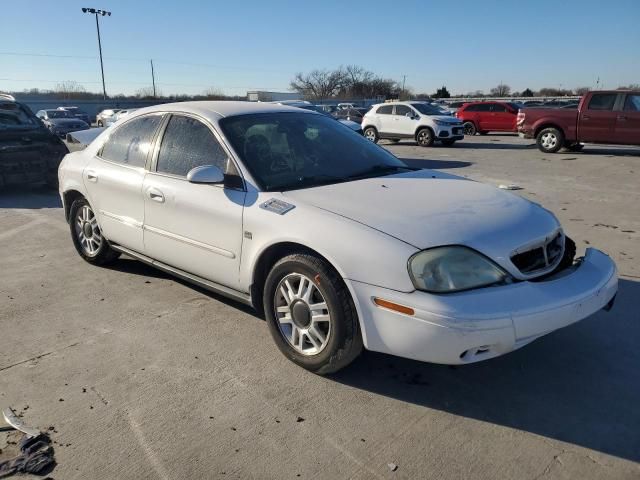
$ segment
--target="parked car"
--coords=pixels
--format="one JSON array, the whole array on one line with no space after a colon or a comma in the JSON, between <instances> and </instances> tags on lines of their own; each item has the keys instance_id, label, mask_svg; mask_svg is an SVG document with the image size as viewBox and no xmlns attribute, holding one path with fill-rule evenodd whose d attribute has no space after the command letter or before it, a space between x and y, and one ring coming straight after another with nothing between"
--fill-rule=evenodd
<instances>
[{"instance_id":1,"label":"parked car","mask_svg":"<svg viewBox=\"0 0 640 480\"><path fill-rule=\"evenodd\" d=\"M457 102L452 102L442 105L448 112L451 115L455 115L455 114L459 108L463 106L463 105L468 102L455 101Z\"/></svg>"},{"instance_id":2,"label":"parked car","mask_svg":"<svg viewBox=\"0 0 640 480\"><path fill-rule=\"evenodd\" d=\"M337 109L340 110L346 109L355 108L355 105L352 103L338 103L337 105Z\"/></svg>"},{"instance_id":3,"label":"parked car","mask_svg":"<svg viewBox=\"0 0 640 480\"><path fill-rule=\"evenodd\" d=\"M535 138L538 148L545 153L555 153L564 147L572 151L580 151L586 143L594 143L632 145L640 145L640 91L624 90L614 90L612 91L594 91L586 93L582 98L577 109L528 108L520 111L517 122L519 135L525 138Z\"/></svg>"},{"instance_id":4,"label":"parked car","mask_svg":"<svg viewBox=\"0 0 640 480\"><path fill-rule=\"evenodd\" d=\"M57 186L57 172L58 166L68 149L58 137L52 134L27 106L13 100L8 96L0 96L0 188L5 186L14 184L47 183L52 186Z\"/></svg>"},{"instance_id":5,"label":"parked car","mask_svg":"<svg viewBox=\"0 0 640 480\"><path fill-rule=\"evenodd\" d=\"M543 106L545 102L541 101L525 101L524 100L523 105L524 108L535 107Z\"/></svg>"},{"instance_id":6,"label":"parked car","mask_svg":"<svg viewBox=\"0 0 640 480\"><path fill-rule=\"evenodd\" d=\"M136 108L132 108L130 109L121 109L113 115L105 119L105 126L110 126L131 113L132 112L138 109Z\"/></svg>"},{"instance_id":7,"label":"parked car","mask_svg":"<svg viewBox=\"0 0 640 480\"><path fill-rule=\"evenodd\" d=\"M431 146L435 141L439 141L446 146L452 146L456 141L464 138L462 121L450 116L442 115L440 111L426 102L414 101L410 102L396 102L373 105L363 118L362 125L364 137L376 143L379 139L387 139L397 142L401 139L409 138L414 139L421 146Z\"/></svg>"},{"instance_id":8,"label":"parked car","mask_svg":"<svg viewBox=\"0 0 640 480\"><path fill-rule=\"evenodd\" d=\"M616 266L609 256L590 247L583 258L574 263L575 247L551 212L520 196L443 172L411 168L384 149L338 125L336 121L318 113L274 104L224 101L167 104L141 109L101 134L86 149L67 155L59 168L60 191L72 241L79 255L92 265L107 265L124 253L181 278L264 311L270 333L279 349L293 362L318 374L328 374L348 365L364 348L423 361L448 364L465 364L493 358L519 348L548 333L582 319L611 304L617 290Z\"/></svg>"},{"instance_id":9,"label":"parked car","mask_svg":"<svg viewBox=\"0 0 640 480\"><path fill-rule=\"evenodd\" d=\"M361 124L364 116L369 110L369 108L357 107L358 108L353 108L338 110L335 114L336 118L350 121L355 122Z\"/></svg>"},{"instance_id":10,"label":"parked car","mask_svg":"<svg viewBox=\"0 0 640 480\"><path fill-rule=\"evenodd\" d=\"M75 117L73 113L65 110L51 109L40 110L35 114L53 134L63 138L70 132L87 129L91 127L85 122Z\"/></svg>"},{"instance_id":11,"label":"parked car","mask_svg":"<svg viewBox=\"0 0 640 480\"><path fill-rule=\"evenodd\" d=\"M322 110L326 113L330 114L334 114L337 110L337 105L323 104L319 105L315 106L319 108Z\"/></svg>"},{"instance_id":12,"label":"parked car","mask_svg":"<svg viewBox=\"0 0 640 480\"><path fill-rule=\"evenodd\" d=\"M105 109L97 114L96 118L96 122L98 127L106 127L109 120L117 113L122 109Z\"/></svg>"},{"instance_id":13,"label":"parked car","mask_svg":"<svg viewBox=\"0 0 640 480\"><path fill-rule=\"evenodd\" d=\"M336 116L330 114L324 109L320 106L314 105L309 102L299 102L301 103L289 102L285 103L281 102L272 102L273 104L284 105L303 109L305 110L314 111L321 114L326 115L338 121L350 129L362 134L362 129L359 123L345 118L339 118Z\"/></svg>"},{"instance_id":14,"label":"parked car","mask_svg":"<svg viewBox=\"0 0 640 480\"><path fill-rule=\"evenodd\" d=\"M72 113L74 117L83 121L89 125L90 127L92 122L91 121L89 115L85 112L79 109L79 107L75 106L65 106L63 107L59 107L56 109L60 110L64 110Z\"/></svg>"},{"instance_id":15,"label":"parked car","mask_svg":"<svg viewBox=\"0 0 640 480\"><path fill-rule=\"evenodd\" d=\"M507 102L489 101L473 102L463 105L456 113L456 117L464 122L464 131L465 135L473 136L477 133L486 134L491 131L510 132L516 132L516 122L519 106L515 104Z\"/></svg>"}]
</instances>

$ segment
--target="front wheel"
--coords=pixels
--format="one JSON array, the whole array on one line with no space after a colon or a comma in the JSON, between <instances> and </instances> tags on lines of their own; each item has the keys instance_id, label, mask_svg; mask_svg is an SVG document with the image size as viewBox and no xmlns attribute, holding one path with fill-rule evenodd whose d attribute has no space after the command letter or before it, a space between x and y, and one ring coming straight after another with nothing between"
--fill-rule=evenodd
<instances>
[{"instance_id":1,"label":"front wheel","mask_svg":"<svg viewBox=\"0 0 640 480\"><path fill-rule=\"evenodd\" d=\"M433 145L434 141L434 136L433 131L429 128L424 128L419 130L416 136L416 140L418 145L424 147L429 147Z\"/></svg>"},{"instance_id":2,"label":"front wheel","mask_svg":"<svg viewBox=\"0 0 640 480\"><path fill-rule=\"evenodd\" d=\"M539 150L545 153L556 153L561 149L564 143L564 135L559 129L552 127L543 129L539 132L536 138L536 143Z\"/></svg>"},{"instance_id":3,"label":"front wheel","mask_svg":"<svg viewBox=\"0 0 640 480\"><path fill-rule=\"evenodd\" d=\"M346 286L337 273L323 260L313 255L302 253L285 256L273 266L266 280L263 295L263 302L270 332L277 346L286 357L298 365L317 374L327 374L335 372L352 362L362 350L362 341L356 311Z\"/></svg>"},{"instance_id":4,"label":"front wheel","mask_svg":"<svg viewBox=\"0 0 640 480\"><path fill-rule=\"evenodd\" d=\"M79 198L73 202L70 209L69 222L73 242L77 251L84 260L92 264L99 265L105 265L114 261L120 256L120 253L112 249L108 242L103 236L94 213L94 212L85 198Z\"/></svg>"},{"instance_id":5,"label":"front wheel","mask_svg":"<svg viewBox=\"0 0 640 480\"><path fill-rule=\"evenodd\" d=\"M454 145L455 144L455 140L443 140L441 141L443 145L449 147Z\"/></svg>"},{"instance_id":6,"label":"front wheel","mask_svg":"<svg viewBox=\"0 0 640 480\"><path fill-rule=\"evenodd\" d=\"M377 143L379 138L376 129L373 127L366 127L363 133L363 136L374 143Z\"/></svg>"}]
</instances>

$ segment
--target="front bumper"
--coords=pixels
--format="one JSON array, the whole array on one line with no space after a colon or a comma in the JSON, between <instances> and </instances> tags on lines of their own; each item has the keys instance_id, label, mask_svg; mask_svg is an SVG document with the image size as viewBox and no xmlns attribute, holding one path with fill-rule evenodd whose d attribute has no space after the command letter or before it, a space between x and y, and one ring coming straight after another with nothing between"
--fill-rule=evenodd
<instances>
[{"instance_id":1,"label":"front bumper","mask_svg":"<svg viewBox=\"0 0 640 480\"><path fill-rule=\"evenodd\" d=\"M458 125L439 125L435 124L435 134L436 138L441 139L460 140L464 138L464 130L462 124Z\"/></svg>"},{"instance_id":2,"label":"front bumper","mask_svg":"<svg viewBox=\"0 0 640 480\"><path fill-rule=\"evenodd\" d=\"M586 318L609 304L617 292L618 280L615 264L606 254L589 248L581 262L551 278L540 281L527 281L499 287L491 287L445 295L434 295L418 291L404 293L347 279L359 313L364 342L367 349L432 363L453 364L471 363L499 356L519 348L548 333ZM412 316L379 307L372 302L375 297L412 308L416 313Z\"/></svg>"}]
</instances>

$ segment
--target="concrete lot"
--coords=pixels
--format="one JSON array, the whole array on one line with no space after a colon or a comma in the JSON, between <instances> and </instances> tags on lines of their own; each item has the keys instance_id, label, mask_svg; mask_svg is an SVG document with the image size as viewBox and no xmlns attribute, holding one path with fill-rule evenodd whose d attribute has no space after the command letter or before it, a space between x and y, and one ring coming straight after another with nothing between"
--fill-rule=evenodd
<instances>
[{"instance_id":1,"label":"concrete lot","mask_svg":"<svg viewBox=\"0 0 640 480\"><path fill-rule=\"evenodd\" d=\"M58 464L51 476L57 479L303 478L566 479L640 478L640 308L640 149L590 147L583 153L542 154L527 140L499 135L469 138L454 147L419 148L410 143L387 147L412 164L442 170L493 184L516 183L525 188L518 192L555 212L581 251L590 243L614 257L621 273L620 290L614 309L540 339L524 349L484 363L455 368L414 362L367 351L349 368L330 378L316 377L288 362L276 349L263 322L244 307L178 281L133 260L122 259L110 269L91 267L74 252L56 194L38 189L0 193L0 405L17 408L27 422L52 431ZM0 459L12 454L14 434L0 433Z\"/></svg>"}]
</instances>

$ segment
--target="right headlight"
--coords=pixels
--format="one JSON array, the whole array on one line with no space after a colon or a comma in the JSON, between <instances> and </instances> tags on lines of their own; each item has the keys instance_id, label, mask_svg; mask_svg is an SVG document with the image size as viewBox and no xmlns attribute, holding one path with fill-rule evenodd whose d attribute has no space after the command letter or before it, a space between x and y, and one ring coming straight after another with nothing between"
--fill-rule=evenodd
<instances>
[{"instance_id":1,"label":"right headlight","mask_svg":"<svg viewBox=\"0 0 640 480\"><path fill-rule=\"evenodd\" d=\"M434 293L447 293L476 288L502 283L510 283L512 279L509 274L485 256L469 248L461 246L447 246L429 249L414 254L409 260L409 273L416 289Z\"/></svg>"}]
</instances>

